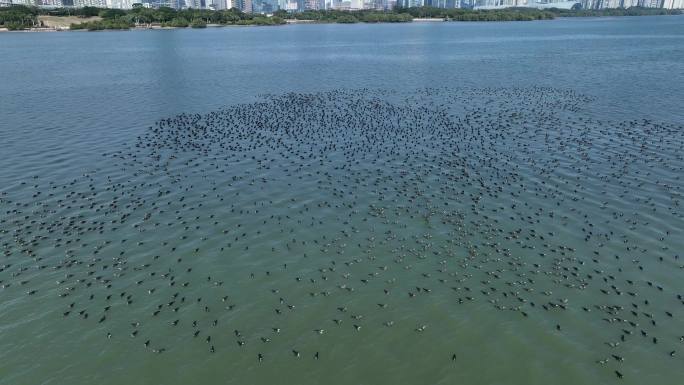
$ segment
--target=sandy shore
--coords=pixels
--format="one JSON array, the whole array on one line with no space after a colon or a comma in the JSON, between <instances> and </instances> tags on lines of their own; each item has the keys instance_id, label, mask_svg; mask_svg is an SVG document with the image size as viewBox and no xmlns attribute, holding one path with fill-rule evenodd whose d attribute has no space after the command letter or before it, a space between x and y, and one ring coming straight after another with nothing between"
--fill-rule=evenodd
<instances>
[{"instance_id":1,"label":"sandy shore","mask_svg":"<svg viewBox=\"0 0 684 385\"><path fill-rule=\"evenodd\" d=\"M58 30L69 29L70 25L73 24L103 20L99 17L93 17L83 18L75 16L59 16L39 15L38 18L42 25L48 28Z\"/></svg>"},{"instance_id":2,"label":"sandy shore","mask_svg":"<svg viewBox=\"0 0 684 385\"><path fill-rule=\"evenodd\" d=\"M443 18L415 18L414 17L413 22L444 22L447 21Z\"/></svg>"},{"instance_id":3,"label":"sandy shore","mask_svg":"<svg viewBox=\"0 0 684 385\"><path fill-rule=\"evenodd\" d=\"M304 20L290 19L286 19L286 24L305 24L314 23L318 23L318 21L314 20Z\"/></svg>"}]
</instances>

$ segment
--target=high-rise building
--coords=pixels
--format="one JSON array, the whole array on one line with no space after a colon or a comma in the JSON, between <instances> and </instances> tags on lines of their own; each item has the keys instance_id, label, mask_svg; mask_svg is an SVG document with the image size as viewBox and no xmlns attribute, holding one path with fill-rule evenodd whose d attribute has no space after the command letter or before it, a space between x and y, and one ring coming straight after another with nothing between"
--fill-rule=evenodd
<instances>
[{"instance_id":1,"label":"high-rise building","mask_svg":"<svg viewBox=\"0 0 684 385\"><path fill-rule=\"evenodd\" d=\"M62 0L37 0L35 5L38 5L48 7L63 7Z\"/></svg>"},{"instance_id":2,"label":"high-rise building","mask_svg":"<svg viewBox=\"0 0 684 385\"><path fill-rule=\"evenodd\" d=\"M232 0L232 8L234 8L238 9L243 12L248 13L252 13L252 0Z\"/></svg>"},{"instance_id":3,"label":"high-rise building","mask_svg":"<svg viewBox=\"0 0 684 385\"><path fill-rule=\"evenodd\" d=\"M415 7L419 7L424 6L425 3L424 0L397 0L397 6L400 6L404 8Z\"/></svg>"},{"instance_id":4,"label":"high-rise building","mask_svg":"<svg viewBox=\"0 0 684 385\"><path fill-rule=\"evenodd\" d=\"M206 0L205 7L206 9L215 10L220 10L225 9L226 0Z\"/></svg>"},{"instance_id":5,"label":"high-rise building","mask_svg":"<svg viewBox=\"0 0 684 385\"><path fill-rule=\"evenodd\" d=\"M106 8L107 6L107 1L105 0L74 0L74 6L77 7L87 7L85 6L95 7Z\"/></svg>"},{"instance_id":6,"label":"high-rise building","mask_svg":"<svg viewBox=\"0 0 684 385\"><path fill-rule=\"evenodd\" d=\"M603 9L608 8L616 8L620 7L620 0L602 0L601 4L601 8Z\"/></svg>"},{"instance_id":7,"label":"high-rise building","mask_svg":"<svg viewBox=\"0 0 684 385\"><path fill-rule=\"evenodd\" d=\"M460 1L454 0L424 0L424 6L427 6L439 8L460 8Z\"/></svg>"},{"instance_id":8,"label":"high-rise building","mask_svg":"<svg viewBox=\"0 0 684 385\"><path fill-rule=\"evenodd\" d=\"M131 9L133 4L139 1L137 0L107 0L107 6L108 8L117 9Z\"/></svg>"},{"instance_id":9,"label":"high-rise building","mask_svg":"<svg viewBox=\"0 0 684 385\"><path fill-rule=\"evenodd\" d=\"M270 14L274 12L274 11L278 9L278 2L275 0L252 0L252 9L253 13Z\"/></svg>"}]
</instances>

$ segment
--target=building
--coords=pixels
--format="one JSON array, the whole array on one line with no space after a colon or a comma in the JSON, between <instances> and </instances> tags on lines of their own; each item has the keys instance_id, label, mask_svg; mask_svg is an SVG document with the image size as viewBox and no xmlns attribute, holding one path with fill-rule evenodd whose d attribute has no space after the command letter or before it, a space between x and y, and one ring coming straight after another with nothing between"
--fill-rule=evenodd
<instances>
[{"instance_id":1,"label":"building","mask_svg":"<svg viewBox=\"0 0 684 385\"><path fill-rule=\"evenodd\" d=\"M476 9L494 9L514 7L524 7L528 6L528 0L476 0L472 6Z\"/></svg>"},{"instance_id":2,"label":"building","mask_svg":"<svg viewBox=\"0 0 684 385\"><path fill-rule=\"evenodd\" d=\"M78 7L79 8L88 6L93 7L106 8L107 6L107 0L74 0L74 7Z\"/></svg>"},{"instance_id":3,"label":"building","mask_svg":"<svg viewBox=\"0 0 684 385\"><path fill-rule=\"evenodd\" d=\"M623 8L637 7L652 8L679 9L684 8L684 0L581 0L582 9L600 9Z\"/></svg>"},{"instance_id":4,"label":"building","mask_svg":"<svg viewBox=\"0 0 684 385\"><path fill-rule=\"evenodd\" d=\"M87 6L103 8L120 9L131 9L133 4L140 3L147 8L168 7L178 9L198 9L221 10L234 8L246 13L270 13L279 9L291 12L300 12L308 10L337 10L350 11L371 9L378 10L390 10L398 6L404 8L425 6L450 9L457 8L490 9L500 9L514 7L525 7L541 9L552 8L569 9L575 7L580 7L584 9L606 9L638 7L672 9L684 9L684 0L0 0L0 6L21 5L45 7L83 7Z\"/></svg>"},{"instance_id":5,"label":"building","mask_svg":"<svg viewBox=\"0 0 684 385\"><path fill-rule=\"evenodd\" d=\"M621 4L620 5L620 0L602 0L601 5L602 8L619 8Z\"/></svg>"},{"instance_id":6,"label":"building","mask_svg":"<svg viewBox=\"0 0 684 385\"><path fill-rule=\"evenodd\" d=\"M427 6L439 8L444 8L448 9L455 8L460 8L460 1L456 0L424 0L424 5Z\"/></svg>"},{"instance_id":7,"label":"building","mask_svg":"<svg viewBox=\"0 0 684 385\"><path fill-rule=\"evenodd\" d=\"M665 0L662 7L666 9L684 9L684 0Z\"/></svg>"},{"instance_id":8,"label":"building","mask_svg":"<svg viewBox=\"0 0 684 385\"><path fill-rule=\"evenodd\" d=\"M268 14L272 13L279 8L277 2L274 2L274 0L252 0L252 9L253 13Z\"/></svg>"},{"instance_id":9,"label":"building","mask_svg":"<svg viewBox=\"0 0 684 385\"><path fill-rule=\"evenodd\" d=\"M41 6L55 8L64 6L63 5L62 0L36 0L36 5Z\"/></svg>"},{"instance_id":10,"label":"building","mask_svg":"<svg viewBox=\"0 0 684 385\"><path fill-rule=\"evenodd\" d=\"M502 9L514 7L520 7L542 9L552 8L565 9L571 9L582 5L581 1L620 1L618 0L476 0L473 4L473 9L481 9L485 10L490 9Z\"/></svg>"},{"instance_id":11,"label":"building","mask_svg":"<svg viewBox=\"0 0 684 385\"><path fill-rule=\"evenodd\" d=\"M232 0L231 3L232 7L230 8L235 8L245 13L252 13L253 9L252 8L252 0Z\"/></svg>"},{"instance_id":12,"label":"building","mask_svg":"<svg viewBox=\"0 0 684 385\"><path fill-rule=\"evenodd\" d=\"M133 4L140 1L136 0L107 0L107 6L108 8L117 9L131 9Z\"/></svg>"},{"instance_id":13,"label":"building","mask_svg":"<svg viewBox=\"0 0 684 385\"><path fill-rule=\"evenodd\" d=\"M226 9L226 0L205 0L205 8L211 10L221 10Z\"/></svg>"},{"instance_id":14,"label":"building","mask_svg":"<svg viewBox=\"0 0 684 385\"><path fill-rule=\"evenodd\" d=\"M420 7L424 5L424 1L422 0L397 0L396 5L404 8L415 7Z\"/></svg>"},{"instance_id":15,"label":"building","mask_svg":"<svg viewBox=\"0 0 684 385\"><path fill-rule=\"evenodd\" d=\"M281 7L281 9L283 9L289 12L296 12L300 10L299 7L299 2L296 0L285 0Z\"/></svg>"}]
</instances>

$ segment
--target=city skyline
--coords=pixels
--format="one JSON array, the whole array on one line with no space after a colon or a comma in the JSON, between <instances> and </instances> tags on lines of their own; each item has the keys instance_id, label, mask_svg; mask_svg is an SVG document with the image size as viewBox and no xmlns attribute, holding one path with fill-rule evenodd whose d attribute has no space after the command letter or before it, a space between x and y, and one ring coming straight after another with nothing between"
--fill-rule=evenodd
<instances>
[{"instance_id":1,"label":"city skyline","mask_svg":"<svg viewBox=\"0 0 684 385\"><path fill-rule=\"evenodd\" d=\"M675 9L684 9L684 0L500 0L141 0L6 0L0 3L3 6L16 5L22 5L42 7L72 7L79 8L89 6L102 8L121 9L131 9L136 4L140 4L144 7L151 8L168 7L176 9L196 9L223 10L235 8L247 13L271 13L278 10L284 10L290 12L301 12L311 10L341 10L345 11L366 10L391 10L398 6L405 7L420 7L424 6L448 9L464 8L469 9L499 9L515 7L540 8L568 8L578 7L595 10L633 7Z\"/></svg>"}]
</instances>

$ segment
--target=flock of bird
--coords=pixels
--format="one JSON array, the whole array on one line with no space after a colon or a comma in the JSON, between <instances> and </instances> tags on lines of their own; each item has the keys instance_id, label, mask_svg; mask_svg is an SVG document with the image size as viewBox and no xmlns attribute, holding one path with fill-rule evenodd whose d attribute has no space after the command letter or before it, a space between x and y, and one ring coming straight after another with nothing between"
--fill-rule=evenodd
<instances>
[{"instance_id":1,"label":"flock of bird","mask_svg":"<svg viewBox=\"0 0 684 385\"><path fill-rule=\"evenodd\" d=\"M437 295L448 313L473 303L487 304L492 318L515 313L515 323L544 318L555 334L569 330L564 317L584 317L605 323L590 359L621 378L640 363L630 360L630 351L647 343L676 369L684 355L684 332L680 327L684 308L683 261L679 258L684 242L681 196L684 185L684 126L648 121L603 122L584 112L593 99L567 90L533 87L472 89L427 88L410 94L368 89L263 96L259 102L235 105L207 114L183 114L159 121L127 148L102 155L119 169L106 175L94 170L66 182L29 178L17 188L0 193L0 243L4 252L0 264L0 296L5 300L58 302L61 310L51 315L56 320L71 320L73 327L102 330L103 341L123 339L151 353L173 354L174 349L195 349L206 354L248 352L263 366L275 355L325 360L324 352L297 346L298 336L335 334L343 336L383 327L424 333L430 330L433 315L421 315L421 302ZM463 353L456 349L439 359L452 366ZM312 321L303 326L289 320L301 311ZM408 322L397 314L413 312L418 322ZM161 338L156 331L168 328L173 338ZM272 348L277 340L288 349ZM372 336L359 343L374 344Z\"/></svg>"}]
</instances>

